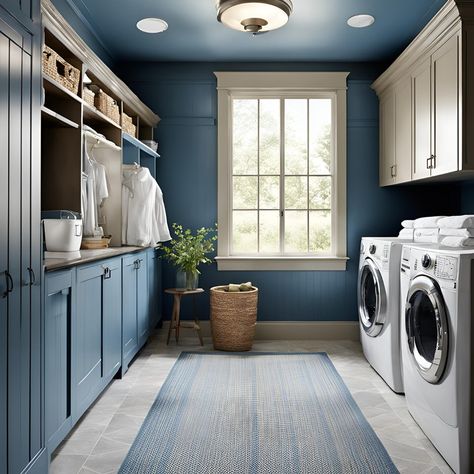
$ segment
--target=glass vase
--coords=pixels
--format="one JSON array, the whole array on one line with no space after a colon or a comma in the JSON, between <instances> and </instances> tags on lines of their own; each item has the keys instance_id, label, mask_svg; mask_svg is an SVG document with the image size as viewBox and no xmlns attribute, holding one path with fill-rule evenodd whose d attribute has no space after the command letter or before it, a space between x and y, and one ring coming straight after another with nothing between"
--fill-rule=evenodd
<instances>
[{"instance_id":1,"label":"glass vase","mask_svg":"<svg viewBox=\"0 0 474 474\"><path fill-rule=\"evenodd\" d=\"M179 269L176 274L176 288L183 290L192 290L198 288L199 276L197 272L190 271L186 272Z\"/></svg>"}]
</instances>

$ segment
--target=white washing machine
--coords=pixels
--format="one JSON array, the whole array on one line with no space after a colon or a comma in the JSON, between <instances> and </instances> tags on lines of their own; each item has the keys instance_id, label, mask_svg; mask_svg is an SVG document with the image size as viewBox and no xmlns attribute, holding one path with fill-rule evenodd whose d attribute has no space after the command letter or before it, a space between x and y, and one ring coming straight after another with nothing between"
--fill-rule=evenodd
<instances>
[{"instance_id":1,"label":"white washing machine","mask_svg":"<svg viewBox=\"0 0 474 474\"><path fill-rule=\"evenodd\" d=\"M391 389L398 393L404 393L401 369L400 342L400 292L400 262L402 246L409 241L393 238L377 238L363 237L361 243L358 284L358 305L361 339L364 354L368 362L385 381Z\"/></svg>"},{"instance_id":2,"label":"white washing machine","mask_svg":"<svg viewBox=\"0 0 474 474\"><path fill-rule=\"evenodd\" d=\"M401 311L402 315L401 342L404 385L408 409L415 420L455 472L464 474L474 472L473 452L474 434L471 430L473 413L471 400L473 393L471 389L472 371L472 330L474 281L473 277L474 259L474 250L461 250L422 244L411 244L403 247L401 266Z\"/></svg>"}]
</instances>

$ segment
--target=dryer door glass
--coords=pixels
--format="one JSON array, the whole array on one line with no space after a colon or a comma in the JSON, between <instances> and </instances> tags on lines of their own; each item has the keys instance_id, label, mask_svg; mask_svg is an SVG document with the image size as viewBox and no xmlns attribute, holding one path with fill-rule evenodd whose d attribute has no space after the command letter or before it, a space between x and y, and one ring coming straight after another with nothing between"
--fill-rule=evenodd
<instances>
[{"instance_id":1,"label":"dryer door glass","mask_svg":"<svg viewBox=\"0 0 474 474\"><path fill-rule=\"evenodd\" d=\"M406 310L406 326L409 348L416 367L424 379L431 383L437 383L441 378L446 365L448 352L448 331L445 305L440 291L436 283L427 276L418 276L412 281L408 295Z\"/></svg>"},{"instance_id":2,"label":"dryer door glass","mask_svg":"<svg viewBox=\"0 0 474 474\"><path fill-rule=\"evenodd\" d=\"M378 335L381 331L383 326L383 318L385 303L385 297L382 278L379 271L374 262L370 259L366 259L360 272L358 297L359 301L359 315L362 326L368 335L374 337Z\"/></svg>"}]
</instances>

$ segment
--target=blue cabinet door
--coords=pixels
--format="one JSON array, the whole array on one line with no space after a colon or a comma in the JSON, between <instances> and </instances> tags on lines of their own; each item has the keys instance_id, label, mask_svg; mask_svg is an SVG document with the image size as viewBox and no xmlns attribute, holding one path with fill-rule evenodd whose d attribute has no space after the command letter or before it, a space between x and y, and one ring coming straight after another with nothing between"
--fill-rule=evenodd
<instances>
[{"instance_id":1,"label":"blue cabinet door","mask_svg":"<svg viewBox=\"0 0 474 474\"><path fill-rule=\"evenodd\" d=\"M104 265L106 269L103 279L103 378L109 378L114 376L121 366L122 346L122 304L120 296L122 289L121 259L105 260Z\"/></svg>"},{"instance_id":2,"label":"blue cabinet door","mask_svg":"<svg viewBox=\"0 0 474 474\"><path fill-rule=\"evenodd\" d=\"M73 325L74 386L77 403L74 419L80 417L96 397L101 383L102 373L102 280L104 272L103 265L95 265L77 268L76 308L77 312Z\"/></svg>"},{"instance_id":3,"label":"blue cabinet door","mask_svg":"<svg viewBox=\"0 0 474 474\"><path fill-rule=\"evenodd\" d=\"M138 350L137 306L137 291L136 280L137 266L136 261L137 259L135 255L130 255L122 259L122 286L123 334L123 369L126 369L126 367Z\"/></svg>"},{"instance_id":4,"label":"blue cabinet door","mask_svg":"<svg viewBox=\"0 0 474 474\"><path fill-rule=\"evenodd\" d=\"M149 317L149 321L150 331L156 328L157 325L161 319L161 261L159 257L159 252L157 249L153 249L148 252L148 285Z\"/></svg>"},{"instance_id":5,"label":"blue cabinet door","mask_svg":"<svg viewBox=\"0 0 474 474\"><path fill-rule=\"evenodd\" d=\"M137 267L136 272L137 284L137 316L138 338L138 344L140 349L146 342L149 334L149 301L147 261L147 257L146 252L142 252L137 255Z\"/></svg>"},{"instance_id":6,"label":"blue cabinet door","mask_svg":"<svg viewBox=\"0 0 474 474\"><path fill-rule=\"evenodd\" d=\"M73 283L73 270L48 273L45 277L44 317L45 351L45 367L44 374L45 396L45 432L46 444L50 453L54 450L71 427L71 362L70 343L72 316L71 298Z\"/></svg>"}]
</instances>

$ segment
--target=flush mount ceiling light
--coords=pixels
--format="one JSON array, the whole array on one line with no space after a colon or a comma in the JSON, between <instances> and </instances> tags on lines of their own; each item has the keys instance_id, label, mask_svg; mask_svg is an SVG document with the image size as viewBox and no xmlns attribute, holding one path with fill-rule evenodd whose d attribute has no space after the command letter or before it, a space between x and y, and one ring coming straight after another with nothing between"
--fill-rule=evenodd
<instances>
[{"instance_id":1,"label":"flush mount ceiling light","mask_svg":"<svg viewBox=\"0 0 474 474\"><path fill-rule=\"evenodd\" d=\"M283 26L287 23L292 12L293 6L291 0L255 0L251 1L245 0L217 0L217 17L218 21L231 28L240 31L256 34L277 29Z\"/></svg>"},{"instance_id":2,"label":"flush mount ceiling light","mask_svg":"<svg viewBox=\"0 0 474 474\"><path fill-rule=\"evenodd\" d=\"M360 14L351 17L347 20L347 24L352 27L355 28L363 28L371 26L375 21L375 19L372 15L364 14Z\"/></svg>"},{"instance_id":3,"label":"flush mount ceiling light","mask_svg":"<svg viewBox=\"0 0 474 474\"><path fill-rule=\"evenodd\" d=\"M165 31L169 28L167 22L161 19L157 18L146 18L139 21L136 26L141 31L147 33L160 33Z\"/></svg>"}]
</instances>

